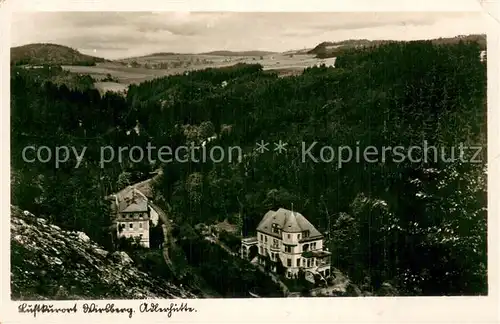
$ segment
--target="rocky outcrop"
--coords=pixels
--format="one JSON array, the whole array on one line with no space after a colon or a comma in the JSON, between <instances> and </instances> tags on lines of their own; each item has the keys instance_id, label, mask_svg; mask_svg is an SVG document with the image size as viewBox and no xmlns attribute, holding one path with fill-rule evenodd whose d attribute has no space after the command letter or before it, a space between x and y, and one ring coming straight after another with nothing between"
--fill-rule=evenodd
<instances>
[{"instance_id":1,"label":"rocky outcrop","mask_svg":"<svg viewBox=\"0 0 500 324\"><path fill-rule=\"evenodd\" d=\"M129 299L152 298L197 298L193 294L163 279L155 278L148 274L139 270L127 253L120 251L110 253L91 240L85 233L64 231L61 228L16 207L11 206L11 290L13 299Z\"/></svg>"}]
</instances>

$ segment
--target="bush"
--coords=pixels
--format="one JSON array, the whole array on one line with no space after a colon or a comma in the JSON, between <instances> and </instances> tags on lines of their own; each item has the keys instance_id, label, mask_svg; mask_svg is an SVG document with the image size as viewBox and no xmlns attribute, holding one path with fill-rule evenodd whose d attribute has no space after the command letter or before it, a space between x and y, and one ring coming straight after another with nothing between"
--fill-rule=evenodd
<instances>
[{"instance_id":1,"label":"bush","mask_svg":"<svg viewBox=\"0 0 500 324\"><path fill-rule=\"evenodd\" d=\"M232 251L239 252L241 247L241 239L238 237L224 230L222 230L219 234L219 240L229 247Z\"/></svg>"}]
</instances>

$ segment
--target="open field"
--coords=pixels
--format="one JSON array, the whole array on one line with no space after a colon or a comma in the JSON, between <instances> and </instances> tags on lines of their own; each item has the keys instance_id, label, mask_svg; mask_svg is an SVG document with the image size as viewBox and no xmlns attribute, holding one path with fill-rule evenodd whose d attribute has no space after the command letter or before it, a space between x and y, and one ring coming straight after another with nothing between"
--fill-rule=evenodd
<instances>
[{"instance_id":1,"label":"open field","mask_svg":"<svg viewBox=\"0 0 500 324\"><path fill-rule=\"evenodd\" d=\"M109 91L114 92L124 92L127 90L128 86L129 85L115 82L95 82L94 86L97 89L101 92L101 96L102 95Z\"/></svg>"},{"instance_id":2,"label":"open field","mask_svg":"<svg viewBox=\"0 0 500 324\"><path fill-rule=\"evenodd\" d=\"M108 73L121 84L127 85L141 82L168 75L185 73L187 71L203 69L213 67L221 67L230 66L238 63L259 64L263 65L265 70L277 70L287 74L297 71L297 73L308 67L318 64L334 65L335 58L323 59L314 58L314 55L302 54L272 54L264 56L228 56L196 54L167 54L127 59L119 61L98 63L96 66L64 66L63 68L71 72L84 74L88 74L99 80L105 77Z\"/></svg>"}]
</instances>

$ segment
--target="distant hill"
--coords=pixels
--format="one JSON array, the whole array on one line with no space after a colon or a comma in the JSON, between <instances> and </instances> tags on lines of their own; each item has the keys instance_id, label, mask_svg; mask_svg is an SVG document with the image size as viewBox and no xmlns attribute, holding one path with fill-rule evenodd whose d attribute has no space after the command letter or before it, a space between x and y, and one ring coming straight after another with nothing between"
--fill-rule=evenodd
<instances>
[{"instance_id":1,"label":"distant hill","mask_svg":"<svg viewBox=\"0 0 500 324\"><path fill-rule=\"evenodd\" d=\"M98 62L105 62L105 59L83 54L76 50L66 46L47 43L35 43L11 48L11 65L22 65L26 64L39 65L45 64L58 65L94 65Z\"/></svg>"},{"instance_id":2,"label":"distant hill","mask_svg":"<svg viewBox=\"0 0 500 324\"><path fill-rule=\"evenodd\" d=\"M217 51L214 51L202 53L200 53L200 55L204 55L225 56L261 56L273 54L277 54L275 52L265 51L257 51L259 50L253 51L230 51L221 50Z\"/></svg>"},{"instance_id":3,"label":"distant hill","mask_svg":"<svg viewBox=\"0 0 500 324\"><path fill-rule=\"evenodd\" d=\"M336 42L323 42L307 52L309 54L316 54L320 58L332 57L341 54L343 50L359 47L371 47L380 45L386 43L394 42L394 40L377 40L355 39ZM486 35L461 35L450 38L441 38L430 40L436 44L446 44L457 43L461 40L467 42L477 41L481 45L481 49L486 49Z\"/></svg>"},{"instance_id":4,"label":"distant hill","mask_svg":"<svg viewBox=\"0 0 500 324\"><path fill-rule=\"evenodd\" d=\"M254 56L258 57L259 56L263 56L272 54L276 54L275 52L267 51L257 51L259 50L251 51L233 51L221 50L215 51L193 54L194 53L186 53L164 52L158 52L136 57L125 58L118 61L127 62L139 59L146 59L159 57L172 56L181 56L185 57L190 56L204 55L219 56Z\"/></svg>"},{"instance_id":5,"label":"distant hill","mask_svg":"<svg viewBox=\"0 0 500 324\"><path fill-rule=\"evenodd\" d=\"M451 38L443 38L433 39L432 42L436 44L444 44L457 43L461 40L465 42L478 42L480 45L482 50L486 50L486 36L485 34L481 34L479 35L462 35Z\"/></svg>"},{"instance_id":6,"label":"distant hill","mask_svg":"<svg viewBox=\"0 0 500 324\"><path fill-rule=\"evenodd\" d=\"M149 55L141 56L141 57L158 56L166 56L177 55L180 53L170 52L156 52L158 53L147 54Z\"/></svg>"},{"instance_id":7,"label":"distant hill","mask_svg":"<svg viewBox=\"0 0 500 324\"><path fill-rule=\"evenodd\" d=\"M281 54L286 55L299 55L310 54L311 48L304 48L306 49L294 50L289 50L281 53Z\"/></svg>"},{"instance_id":8,"label":"distant hill","mask_svg":"<svg viewBox=\"0 0 500 324\"><path fill-rule=\"evenodd\" d=\"M155 52L157 53L153 53L140 56L128 57L120 59L119 61L129 61L139 59L149 58L156 57L170 56L181 55L187 55L173 52Z\"/></svg>"}]
</instances>

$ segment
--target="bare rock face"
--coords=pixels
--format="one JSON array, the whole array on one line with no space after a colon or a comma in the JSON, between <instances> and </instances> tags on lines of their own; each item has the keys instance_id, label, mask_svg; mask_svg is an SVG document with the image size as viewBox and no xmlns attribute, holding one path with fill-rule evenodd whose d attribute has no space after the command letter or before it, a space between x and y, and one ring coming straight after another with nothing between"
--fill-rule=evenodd
<instances>
[{"instance_id":1,"label":"bare rock face","mask_svg":"<svg viewBox=\"0 0 500 324\"><path fill-rule=\"evenodd\" d=\"M193 294L161 278L155 278L150 275L139 270L127 253L120 251L110 253L91 240L85 233L64 231L42 218L37 218L29 212L24 212L17 207L11 206L11 284L12 298L18 300L29 299L33 300L54 299L127 299L150 298L197 298Z\"/></svg>"}]
</instances>

